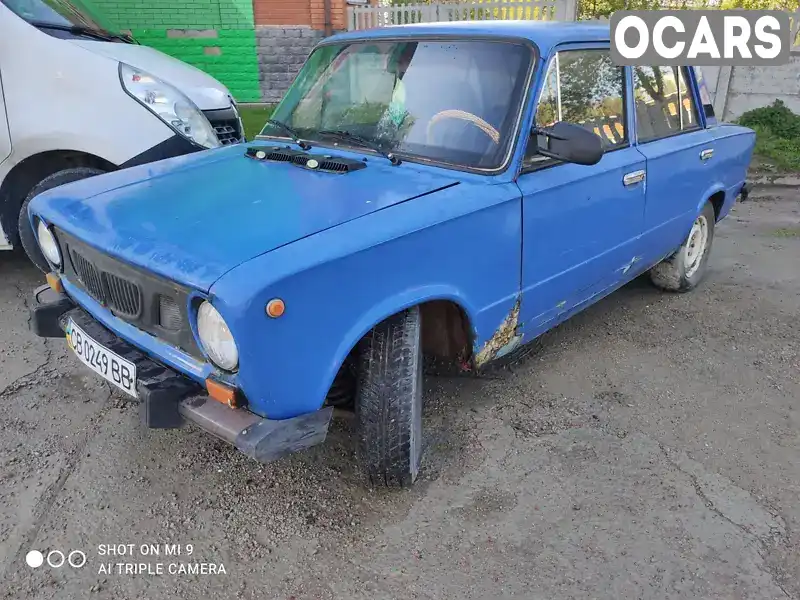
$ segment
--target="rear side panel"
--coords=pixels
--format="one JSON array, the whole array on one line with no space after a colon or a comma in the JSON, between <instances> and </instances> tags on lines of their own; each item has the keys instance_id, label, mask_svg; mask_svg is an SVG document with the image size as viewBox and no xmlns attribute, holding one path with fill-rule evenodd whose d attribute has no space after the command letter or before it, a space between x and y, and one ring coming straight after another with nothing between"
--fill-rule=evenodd
<instances>
[{"instance_id":1,"label":"rear side panel","mask_svg":"<svg viewBox=\"0 0 800 600\"><path fill-rule=\"evenodd\" d=\"M724 218L730 211L746 179L749 166L752 158L755 142L755 133L750 129L735 125L724 124L712 127L707 130L712 139L711 146L714 151L713 158L714 182L719 183L725 192L725 200L719 215L719 219Z\"/></svg>"},{"instance_id":2,"label":"rear side panel","mask_svg":"<svg viewBox=\"0 0 800 600\"><path fill-rule=\"evenodd\" d=\"M712 147L712 136L709 130L701 129L638 145L638 149L647 158L647 189L643 247L652 253L646 260L658 260L667 252L678 247L687 234L697 214L697 204L703 200L709 185L717 176L717 166L701 159L701 153Z\"/></svg>"}]
</instances>

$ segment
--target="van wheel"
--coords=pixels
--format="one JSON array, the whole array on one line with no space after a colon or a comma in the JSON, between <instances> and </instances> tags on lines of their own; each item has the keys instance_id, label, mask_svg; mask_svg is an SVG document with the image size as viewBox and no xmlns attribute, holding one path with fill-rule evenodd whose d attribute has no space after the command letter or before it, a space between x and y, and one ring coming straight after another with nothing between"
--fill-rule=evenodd
<instances>
[{"instance_id":1,"label":"van wheel","mask_svg":"<svg viewBox=\"0 0 800 600\"><path fill-rule=\"evenodd\" d=\"M389 487L407 487L414 483L418 473L422 444L422 379L421 320L419 307L413 307L386 319L367 334L362 342L358 383L355 405L358 440L363 469L373 484Z\"/></svg>"},{"instance_id":2,"label":"van wheel","mask_svg":"<svg viewBox=\"0 0 800 600\"><path fill-rule=\"evenodd\" d=\"M28 206L33 198L44 191L69 183L104 173L102 170L89 167L79 167L59 171L45 178L32 189L22 204L18 219L18 230L21 243L29 259L41 270L46 273L52 270L47 261L41 252L28 216Z\"/></svg>"},{"instance_id":3,"label":"van wheel","mask_svg":"<svg viewBox=\"0 0 800 600\"><path fill-rule=\"evenodd\" d=\"M651 280L655 286L663 290L673 292L684 292L692 290L698 285L705 275L713 241L716 217L713 205L709 201L702 212L696 219L688 236L679 249L672 255L651 269L650 274Z\"/></svg>"}]
</instances>

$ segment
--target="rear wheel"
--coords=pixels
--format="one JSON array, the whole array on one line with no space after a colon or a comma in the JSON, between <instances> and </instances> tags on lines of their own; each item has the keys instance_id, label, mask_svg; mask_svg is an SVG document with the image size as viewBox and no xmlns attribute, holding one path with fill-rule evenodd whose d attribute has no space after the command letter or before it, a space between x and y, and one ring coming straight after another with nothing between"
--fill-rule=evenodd
<instances>
[{"instance_id":1,"label":"rear wheel","mask_svg":"<svg viewBox=\"0 0 800 600\"><path fill-rule=\"evenodd\" d=\"M28 217L28 206L33 198L44 191L69 183L104 173L102 170L90 167L78 167L59 171L45 178L33 188L23 202L18 219L18 228L20 241L29 259L41 270L46 273L52 270L39 248L32 226Z\"/></svg>"},{"instance_id":2,"label":"rear wheel","mask_svg":"<svg viewBox=\"0 0 800 600\"><path fill-rule=\"evenodd\" d=\"M362 341L358 386L356 394L356 417L359 446L363 469L374 485L407 487L414 483L418 473L422 444L422 366L420 309L414 306L379 323Z\"/></svg>"},{"instance_id":3,"label":"rear wheel","mask_svg":"<svg viewBox=\"0 0 800 600\"><path fill-rule=\"evenodd\" d=\"M705 275L714 237L716 214L713 206L710 202L705 205L704 209L694 222L691 231L677 252L654 267L650 272L651 281L658 287L666 291L679 292L685 292L693 289L698 285Z\"/></svg>"}]
</instances>

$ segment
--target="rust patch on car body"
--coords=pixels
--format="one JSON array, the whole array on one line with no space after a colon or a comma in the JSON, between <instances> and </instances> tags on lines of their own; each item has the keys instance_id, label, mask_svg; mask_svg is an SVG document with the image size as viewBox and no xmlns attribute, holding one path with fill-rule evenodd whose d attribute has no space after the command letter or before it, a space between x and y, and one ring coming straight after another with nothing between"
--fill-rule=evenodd
<instances>
[{"instance_id":1,"label":"rust patch on car body","mask_svg":"<svg viewBox=\"0 0 800 600\"><path fill-rule=\"evenodd\" d=\"M511 310L494 334L475 355L474 363L476 368L480 368L490 361L506 354L518 346L522 340L522 335L517 333L519 322L520 299L518 298Z\"/></svg>"}]
</instances>

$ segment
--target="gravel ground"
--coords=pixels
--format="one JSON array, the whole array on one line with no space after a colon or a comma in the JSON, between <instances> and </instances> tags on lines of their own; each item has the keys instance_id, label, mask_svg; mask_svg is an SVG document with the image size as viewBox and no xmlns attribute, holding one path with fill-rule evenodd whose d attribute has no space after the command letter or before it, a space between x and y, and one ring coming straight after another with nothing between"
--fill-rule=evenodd
<instances>
[{"instance_id":1,"label":"gravel ground","mask_svg":"<svg viewBox=\"0 0 800 600\"><path fill-rule=\"evenodd\" d=\"M338 422L326 445L270 465L259 465L197 430L142 431L135 407L82 368L60 340L35 339L26 328L26 295L43 278L20 258L0 255L0 599L294 599L641 598L776 599L800 597L800 274L800 198L795 191L774 189L743 205L719 227L707 282L691 295L663 295L639 279L542 338L522 362L483 378L429 378L426 385L427 460L419 485L407 492L369 490L354 469L352 434L346 421ZM83 568L28 567L24 557L31 550L85 551L88 560ZM226 573L169 573L167 569L207 562ZM104 544L135 544L132 556L101 554ZM165 544L181 544L180 556L165 556ZM158 544L159 556L142 555L142 545ZM124 572L141 562L143 573Z\"/></svg>"}]
</instances>

